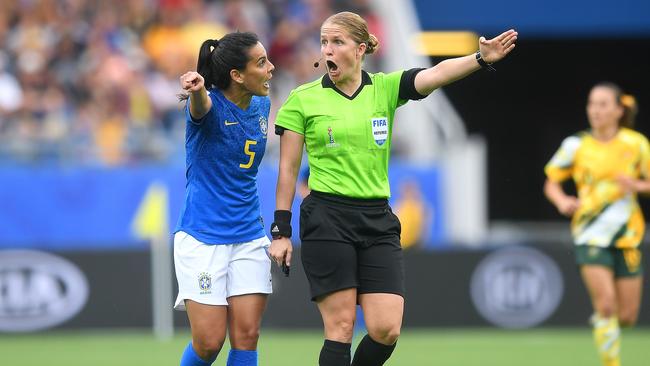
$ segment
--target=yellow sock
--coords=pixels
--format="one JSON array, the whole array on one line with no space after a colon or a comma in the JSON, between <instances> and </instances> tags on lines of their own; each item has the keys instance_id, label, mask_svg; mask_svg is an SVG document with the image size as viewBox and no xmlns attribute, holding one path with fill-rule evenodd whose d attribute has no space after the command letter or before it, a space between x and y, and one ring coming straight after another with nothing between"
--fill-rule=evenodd
<instances>
[{"instance_id":1,"label":"yellow sock","mask_svg":"<svg viewBox=\"0 0 650 366\"><path fill-rule=\"evenodd\" d=\"M603 365L604 366L620 366L620 350L621 334L619 325L616 317L603 318L596 314L592 317L593 333L596 346Z\"/></svg>"}]
</instances>

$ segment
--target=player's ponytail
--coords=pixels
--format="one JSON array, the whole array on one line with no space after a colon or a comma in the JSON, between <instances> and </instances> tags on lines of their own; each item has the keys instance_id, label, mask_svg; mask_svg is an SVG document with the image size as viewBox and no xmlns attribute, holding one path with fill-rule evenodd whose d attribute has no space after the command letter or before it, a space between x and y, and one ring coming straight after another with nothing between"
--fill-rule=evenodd
<instances>
[{"instance_id":1,"label":"player's ponytail","mask_svg":"<svg viewBox=\"0 0 650 366\"><path fill-rule=\"evenodd\" d=\"M215 84L213 79L213 75L212 58L213 54L216 50L219 45L219 41L217 40L208 39L202 43L199 53L196 71L204 78L204 82L206 89L210 89Z\"/></svg>"},{"instance_id":2,"label":"player's ponytail","mask_svg":"<svg viewBox=\"0 0 650 366\"><path fill-rule=\"evenodd\" d=\"M619 122L621 126L629 128L633 128L635 123L636 116L638 112L638 105L635 97L629 94L622 94L619 98L619 103L624 107L624 113Z\"/></svg>"}]
</instances>

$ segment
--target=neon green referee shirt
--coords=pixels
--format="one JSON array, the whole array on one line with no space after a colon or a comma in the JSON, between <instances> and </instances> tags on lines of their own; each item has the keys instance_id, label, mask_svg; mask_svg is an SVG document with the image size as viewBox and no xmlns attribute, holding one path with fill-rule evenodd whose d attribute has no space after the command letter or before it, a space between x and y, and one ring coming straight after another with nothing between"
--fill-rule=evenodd
<instances>
[{"instance_id":1,"label":"neon green referee shirt","mask_svg":"<svg viewBox=\"0 0 650 366\"><path fill-rule=\"evenodd\" d=\"M277 114L276 125L303 135L310 168L309 189L354 198L390 198L390 188L388 178L388 169L394 114L396 109L408 101L400 98L400 82L404 70L387 74L380 73L372 74L362 71L362 84L354 95L348 96L338 90L326 74L320 79L303 85L293 90Z\"/></svg>"}]
</instances>

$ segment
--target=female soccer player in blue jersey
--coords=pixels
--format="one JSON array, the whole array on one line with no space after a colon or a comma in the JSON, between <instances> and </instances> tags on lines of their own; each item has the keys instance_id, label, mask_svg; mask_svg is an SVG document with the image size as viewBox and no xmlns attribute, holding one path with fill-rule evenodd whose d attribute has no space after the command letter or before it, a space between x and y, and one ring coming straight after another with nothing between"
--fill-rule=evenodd
<instances>
[{"instance_id":1,"label":"female soccer player in blue jersey","mask_svg":"<svg viewBox=\"0 0 650 366\"><path fill-rule=\"evenodd\" d=\"M268 96L269 84L275 66L268 60L266 51L254 33L229 33L219 40L206 40L201 46L196 72L190 71L180 77L180 84L186 94L180 97L188 100L186 107L186 197L174 235L174 259L179 288L175 309L187 311L192 333L192 340L182 355L180 366L212 365L223 345L228 331L231 348L227 366L257 366L257 344L261 320L268 296L272 291L269 259L265 251L271 243L265 235L262 222L256 182L258 167L265 151L270 103Z\"/></svg>"},{"instance_id":2,"label":"female soccer player in blue jersey","mask_svg":"<svg viewBox=\"0 0 650 366\"><path fill-rule=\"evenodd\" d=\"M319 366L349 366L356 305L361 304L368 333L359 344L352 361L353 366L381 366L390 356L400 334L404 304L404 270L400 240L400 223L389 207L388 164L395 110L409 100L423 98L435 90L503 58L515 47L517 32L510 30L490 40L481 37L477 54L446 60L430 68L371 74L362 70L363 55L375 52L379 46L377 38L369 33L366 22L358 14L343 12L329 17L321 26L321 52L328 72L322 78L294 89L278 113L276 121L281 137L281 155L277 190L275 219L271 229L274 240L268 252L276 262L291 264L290 226L291 208L304 144L307 150L310 171L309 186L311 193L302 202L300 214L300 230L302 262L310 285L312 300L316 302L325 326L325 340L319 356Z\"/></svg>"}]
</instances>

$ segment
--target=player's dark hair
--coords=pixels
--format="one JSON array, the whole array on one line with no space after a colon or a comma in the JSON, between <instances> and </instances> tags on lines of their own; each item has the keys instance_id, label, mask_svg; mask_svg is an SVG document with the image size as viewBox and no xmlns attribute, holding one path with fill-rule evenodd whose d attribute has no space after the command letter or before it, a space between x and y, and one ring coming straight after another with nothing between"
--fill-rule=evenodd
<instances>
[{"instance_id":1,"label":"player's dark hair","mask_svg":"<svg viewBox=\"0 0 650 366\"><path fill-rule=\"evenodd\" d=\"M226 35L219 40L206 40L202 45L200 49L197 66L197 72L204 77L206 88L214 86L221 90L227 89L231 82L230 71L234 69L242 71L244 70L249 60L248 51L260 41L256 34L249 32L234 32Z\"/></svg>"},{"instance_id":2,"label":"player's dark hair","mask_svg":"<svg viewBox=\"0 0 650 366\"><path fill-rule=\"evenodd\" d=\"M209 39L203 42L200 48L197 64L197 71L204 79L206 90L215 87L221 90L225 90L229 87L232 80L229 72L234 69L242 71L245 69L249 59L248 51L259 42L259 38L255 33L249 32L234 32L225 35L221 39L217 40ZM184 94L178 96L182 100L187 99L190 95Z\"/></svg>"},{"instance_id":3,"label":"player's dark hair","mask_svg":"<svg viewBox=\"0 0 650 366\"><path fill-rule=\"evenodd\" d=\"M622 116L619 121L619 126L623 127L632 128L634 127L635 119L638 112L638 106L636 100L632 95L628 94L624 94L622 88L616 84L612 82L605 81L597 83L593 88L601 87L609 89L615 94L616 101L619 105L623 107L624 111Z\"/></svg>"}]
</instances>

